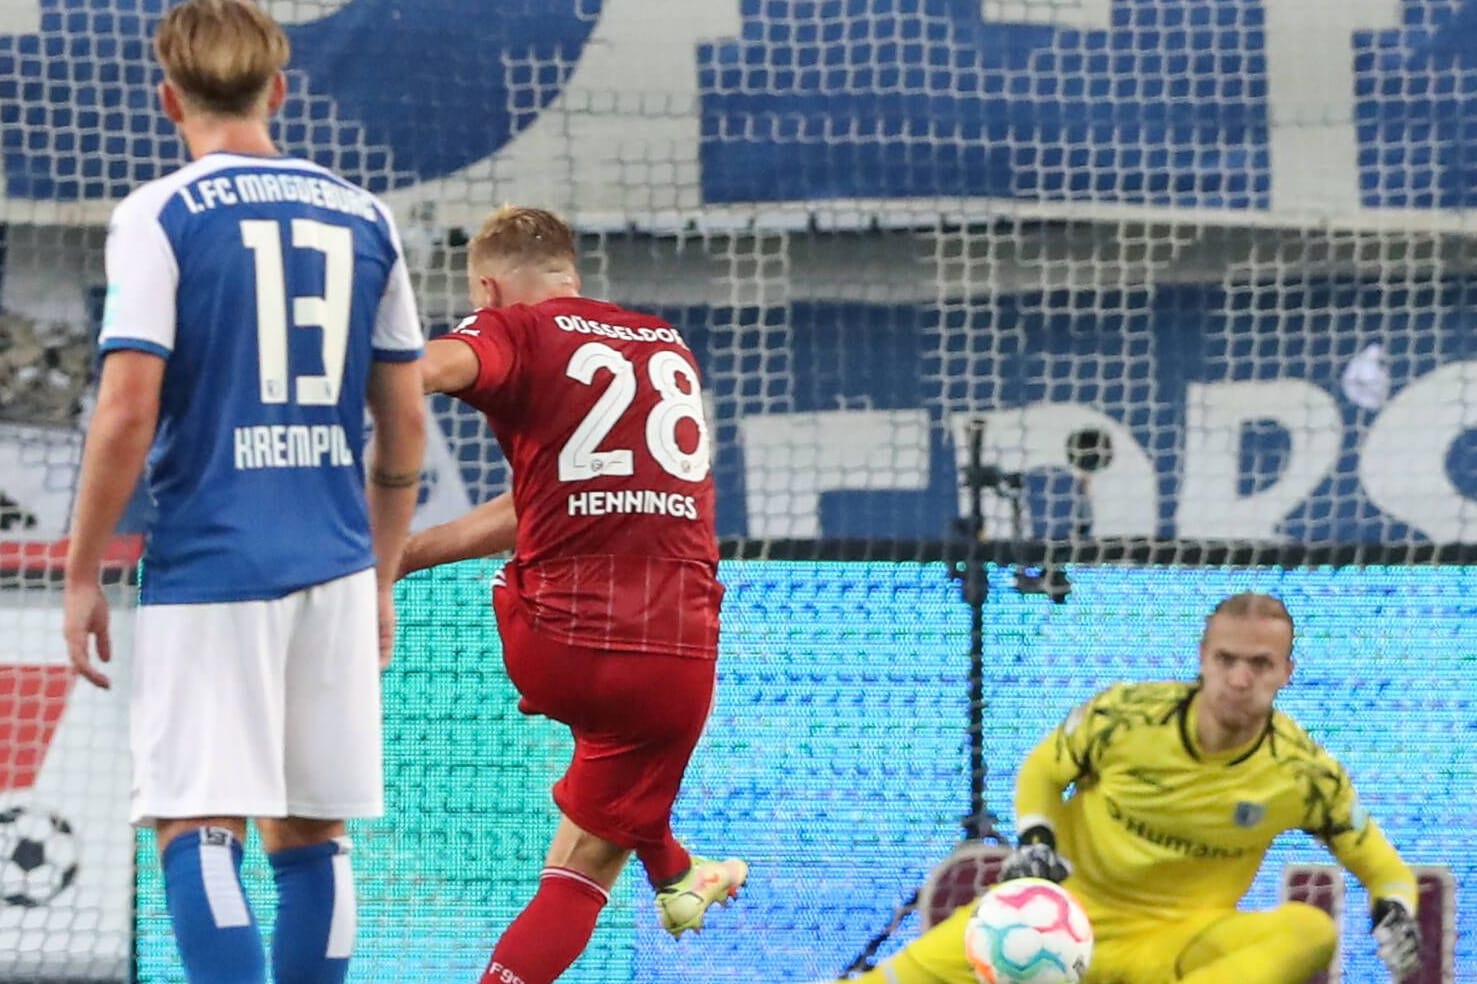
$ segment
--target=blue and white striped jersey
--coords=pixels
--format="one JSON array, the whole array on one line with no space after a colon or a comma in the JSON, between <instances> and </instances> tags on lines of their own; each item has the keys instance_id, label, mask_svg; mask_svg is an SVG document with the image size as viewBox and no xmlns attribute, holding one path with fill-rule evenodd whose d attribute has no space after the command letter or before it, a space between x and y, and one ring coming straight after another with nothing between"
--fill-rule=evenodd
<instances>
[{"instance_id":1,"label":"blue and white striped jersey","mask_svg":"<svg viewBox=\"0 0 1477 984\"><path fill-rule=\"evenodd\" d=\"M362 460L368 378L373 360L412 361L422 353L421 328L393 217L375 197L309 161L215 153L136 190L114 210L106 251L108 286L99 350L139 349L166 358L159 422L149 460L148 485L158 515L147 536L142 602L160 604L270 599L364 569L373 564Z\"/></svg>"}]
</instances>

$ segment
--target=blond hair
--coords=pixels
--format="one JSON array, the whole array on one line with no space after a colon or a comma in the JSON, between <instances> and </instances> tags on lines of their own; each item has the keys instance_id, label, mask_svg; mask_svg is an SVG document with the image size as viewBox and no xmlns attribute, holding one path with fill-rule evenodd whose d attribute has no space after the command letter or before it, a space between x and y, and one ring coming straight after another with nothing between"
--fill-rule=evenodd
<instances>
[{"instance_id":1,"label":"blond hair","mask_svg":"<svg viewBox=\"0 0 1477 984\"><path fill-rule=\"evenodd\" d=\"M513 259L536 262L552 260L567 260L573 265L577 259L574 235L569 225L553 213L546 210L505 204L490 215L468 244L468 263L475 269L490 261Z\"/></svg>"},{"instance_id":2,"label":"blond hair","mask_svg":"<svg viewBox=\"0 0 1477 984\"><path fill-rule=\"evenodd\" d=\"M155 53L167 77L195 109L226 116L247 116L257 106L275 75L288 63L291 43L273 18L249 0L188 0L168 12L159 23L154 40Z\"/></svg>"},{"instance_id":3,"label":"blond hair","mask_svg":"<svg viewBox=\"0 0 1477 984\"><path fill-rule=\"evenodd\" d=\"M1283 602L1275 596L1254 592L1243 592L1226 597L1220 601L1207 619L1207 623L1217 615L1225 615L1231 617L1264 618L1283 621L1288 625L1291 633L1295 628L1293 618Z\"/></svg>"}]
</instances>

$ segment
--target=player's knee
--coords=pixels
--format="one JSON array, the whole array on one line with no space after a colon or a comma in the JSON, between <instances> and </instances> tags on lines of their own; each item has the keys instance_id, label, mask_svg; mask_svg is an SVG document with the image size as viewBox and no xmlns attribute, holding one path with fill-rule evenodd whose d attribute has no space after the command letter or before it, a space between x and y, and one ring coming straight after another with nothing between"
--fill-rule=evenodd
<instances>
[{"instance_id":1,"label":"player's knee","mask_svg":"<svg viewBox=\"0 0 1477 984\"><path fill-rule=\"evenodd\" d=\"M1300 941L1309 953L1319 955L1321 967L1331 962L1336 950L1338 929L1331 916L1319 908L1300 902L1289 902L1279 907L1279 924L1285 934Z\"/></svg>"},{"instance_id":2,"label":"player's knee","mask_svg":"<svg viewBox=\"0 0 1477 984\"><path fill-rule=\"evenodd\" d=\"M545 861L547 867L569 868L586 875L606 887L612 886L630 855L630 850L582 827L565 814L561 819Z\"/></svg>"},{"instance_id":3,"label":"player's knee","mask_svg":"<svg viewBox=\"0 0 1477 984\"><path fill-rule=\"evenodd\" d=\"M255 821L267 852L274 852L312 846L347 836L345 821L298 817L260 818Z\"/></svg>"}]
</instances>

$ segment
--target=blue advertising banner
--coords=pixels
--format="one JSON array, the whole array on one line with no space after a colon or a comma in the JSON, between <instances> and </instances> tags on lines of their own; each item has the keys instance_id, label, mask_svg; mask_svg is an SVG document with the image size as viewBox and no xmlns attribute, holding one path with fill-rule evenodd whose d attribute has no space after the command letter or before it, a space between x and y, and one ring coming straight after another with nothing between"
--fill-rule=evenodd
<instances>
[{"instance_id":1,"label":"blue advertising banner","mask_svg":"<svg viewBox=\"0 0 1477 984\"><path fill-rule=\"evenodd\" d=\"M1390 209L1465 209L1477 191L1477 4L1469 0L1304 0L1077 0L736 0L669 12L635 0L323 0L269 5L287 24L295 52L281 135L287 150L309 154L378 192L495 173L471 167L496 160L500 188L548 188L549 152L556 152L570 203L587 213L740 203L947 198L1286 213L1330 211L1353 217ZM155 108L148 39L166 0L18 0L0 18L0 123L5 127L3 201L109 201L179 163L182 149ZM696 167L697 182L669 202L651 187L671 180L610 169L612 147L625 159ZM467 198L461 180L423 193L451 205ZM562 143L536 127L545 114L557 117Z\"/></svg>"}]
</instances>

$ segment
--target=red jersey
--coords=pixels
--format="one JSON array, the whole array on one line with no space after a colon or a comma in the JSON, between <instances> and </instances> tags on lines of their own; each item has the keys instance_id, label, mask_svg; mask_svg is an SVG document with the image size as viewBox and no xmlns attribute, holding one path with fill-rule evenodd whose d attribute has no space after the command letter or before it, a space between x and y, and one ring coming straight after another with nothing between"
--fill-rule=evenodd
<instances>
[{"instance_id":1,"label":"red jersey","mask_svg":"<svg viewBox=\"0 0 1477 984\"><path fill-rule=\"evenodd\" d=\"M722 588L716 579L717 555L709 435L695 360L678 332L659 318L591 299L571 297L475 312L445 337L470 345L480 364L475 384L455 396L484 413L510 464L518 522L515 556L504 572L509 586L522 601L537 631L556 635L570 645L715 659Z\"/></svg>"}]
</instances>

